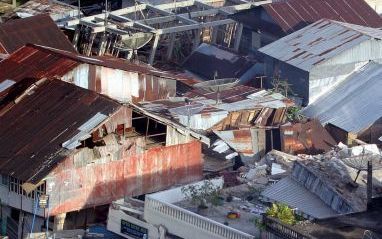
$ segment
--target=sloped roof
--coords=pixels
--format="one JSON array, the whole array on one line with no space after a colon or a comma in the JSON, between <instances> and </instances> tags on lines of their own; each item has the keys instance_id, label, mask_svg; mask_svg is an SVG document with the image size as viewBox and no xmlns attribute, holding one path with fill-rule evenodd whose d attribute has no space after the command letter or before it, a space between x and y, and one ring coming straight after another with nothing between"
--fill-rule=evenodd
<instances>
[{"instance_id":1,"label":"sloped roof","mask_svg":"<svg viewBox=\"0 0 382 239\"><path fill-rule=\"evenodd\" d=\"M6 70L0 70L0 84L6 80L11 80L15 82L18 82L26 78L32 78L39 79L43 78L60 77L64 75L82 63L107 67L109 68L118 69L130 72L135 72L157 76L171 79L175 79L175 76L165 72L156 69L146 64L135 64L125 60L117 58L105 57L86 57L75 53L43 46L28 44L21 48L2 61L0 61L0 69L8 69ZM0 90L0 98L7 92Z\"/></svg>"},{"instance_id":2,"label":"sloped roof","mask_svg":"<svg viewBox=\"0 0 382 239\"><path fill-rule=\"evenodd\" d=\"M55 48L72 52L77 52L74 48L63 32L58 28L55 22L51 19L49 15L39 15L22 19L12 20L0 25L0 52L9 54L15 52L19 48L23 46L28 43L37 44Z\"/></svg>"},{"instance_id":3,"label":"sloped roof","mask_svg":"<svg viewBox=\"0 0 382 239\"><path fill-rule=\"evenodd\" d=\"M370 126L382 116L382 65L374 62L370 62L362 68L351 75L345 80L337 86L323 95L310 105L303 110L302 113L307 116L317 118L324 124L330 123L348 132L359 133Z\"/></svg>"},{"instance_id":4,"label":"sloped roof","mask_svg":"<svg viewBox=\"0 0 382 239\"><path fill-rule=\"evenodd\" d=\"M318 218L319 219L332 217L338 215L336 212L327 205L317 196L308 190L290 177L285 177L275 184L268 187L261 193L261 196L273 202L279 202L284 203L293 208L296 208L300 211L314 218Z\"/></svg>"},{"instance_id":5,"label":"sloped roof","mask_svg":"<svg viewBox=\"0 0 382 239\"><path fill-rule=\"evenodd\" d=\"M280 27L281 31L287 34L298 30L314 22L324 18L365 26L377 28L382 26L382 19L364 0L289 0L285 1L280 1L266 4L234 14L232 18L240 19L248 25L257 24L253 18L248 17L253 16L252 13L258 11L258 9L264 9L276 24ZM267 31L271 29L263 29Z\"/></svg>"},{"instance_id":6,"label":"sloped roof","mask_svg":"<svg viewBox=\"0 0 382 239\"><path fill-rule=\"evenodd\" d=\"M202 43L196 50L192 52L190 56L186 59L182 66L187 70L207 80L213 80L215 71L217 72L217 78L239 78L255 64L244 57L218 47L204 43Z\"/></svg>"},{"instance_id":7,"label":"sloped roof","mask_svg":"<svg viewBox=\"0 0 382 239\"><path fill-rule=\"evenodd\" d=\"M114 101L106 97L96 93L59 80L47 80L32 90L20 101L7 107L9 109L0 116L0 173L6 175L10 175L26 182L36 183L46 176L53 167L59 162L65 158L69 151L63 144L76 136L80 135L84 128L90 131L96 127L110 115L118 110L121 106Z\"/></svg>"},{"instance_id":8,"label":"sloped roof","mask_svg":"<svg viewBox=\"0 0 382 239\"><path fill-rule=\"evenodd\" d=\"M322 19L302 29L284 37L274 42L259 49L260 52L301 69L308 71L315 66L361 43L362 42L373 38L381 40L382 38L382 30L366 27L345 23L324 19Z\"/></svg>"}]
</instances>

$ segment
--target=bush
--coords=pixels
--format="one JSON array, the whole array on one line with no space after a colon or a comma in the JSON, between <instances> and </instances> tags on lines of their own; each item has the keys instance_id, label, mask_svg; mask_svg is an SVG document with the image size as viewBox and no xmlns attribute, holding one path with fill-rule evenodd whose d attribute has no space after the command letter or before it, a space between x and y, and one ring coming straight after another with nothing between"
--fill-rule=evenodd
<instances>
[{"instance_id":1,"label":"bush","mask_svg":"<svg viewBox=\"0 0 382 239\"><path fill-rule=\"evenodd\" d=\"M287 224L292 225L296 223L296 218L294 213L292 209L290 208L285 204L278 203L274 203L266 212L266 215L272 217L276 218Z\"/></svg>"},{"instance_id":2,"label":"bush","mask_svg":"<svg viewBox=\"0 0 382 239\"><path fill-rule=\"evenodd\" d=\"M219 205L220 201L221 201L219 197L220 191L220 187L216 186L211 182L207 180L201 185L191 185L182 187L181 190L185 197L189 200L194 204L200 207L208 207L207 203L215 206Z\"/></svg>"}]
</instances>

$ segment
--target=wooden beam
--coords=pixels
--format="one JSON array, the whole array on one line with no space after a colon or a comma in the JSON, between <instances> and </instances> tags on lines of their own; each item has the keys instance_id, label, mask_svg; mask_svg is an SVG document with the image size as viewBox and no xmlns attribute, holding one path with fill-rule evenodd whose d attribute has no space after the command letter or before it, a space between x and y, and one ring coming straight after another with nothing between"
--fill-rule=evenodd
<instances>
[{"instance_id":1,"label":"wooden beam","mask_svg":"<svg viewBox=\"0 0 382 239\"><path fill-rule=\"evenodd\" d=\"M237 27L236 33L235 35L234 50L237 51L239 50L240 43L241 41L243 28L243 24L239 23L238 22Z\"/></svg>"},{"instance_id":2,"label":"wooden beam","mask_svg":"<svg viewBox=\"0 0 382 239\"><path fill-rule=\"evenodd\" d=\"M175 42L176 37L176 33L172 33L170 36L170 40L167 50L166 59L169 60L171 59L172 55Z\"/></svg>"},{"instance_id":3,"label":"wooden beam","mask_svg":"<svg viewBox=\"0 0 382 239\"><path fill-rule=\"evenodd\" d=\"M167 34L176 32L180 32L185 31L198 29L206 27L210 27L223 25L235 23L235 21L231 19L222 19L224 20L220 20L209 22L194 24L179 26L162 29L158 29L157 32L159 34Z\"/></svg>"},{"instance_id":4,"label":"wooden beam","mask_svg":"<svg viewBox=\"0 0 382 239\"><path fill-rule=\"evenodd\" d=\"M149 58L148 63L149 65L153 65L154 61L157 48L160 37L160 34L156 34L154 40L153 44Z\"/></svg>"}]
</instances>

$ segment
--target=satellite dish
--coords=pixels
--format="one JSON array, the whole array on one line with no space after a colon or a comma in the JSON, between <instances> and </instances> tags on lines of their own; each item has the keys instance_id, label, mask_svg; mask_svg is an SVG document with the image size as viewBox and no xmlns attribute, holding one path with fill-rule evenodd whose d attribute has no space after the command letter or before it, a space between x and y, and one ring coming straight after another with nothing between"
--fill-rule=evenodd
<instances>
[{"instance_id":1,"label":"satellite dish","mask_svg":"<svg viewBox=\"0 0 382 239\"><path fill-rule=\"evenodd\" d=\"M121 51L128 51L135 50L139 49L144 46L149 42L150 42L153 36L153 34L151 33L146 33L138 32L140 33L135 33L131 35L122 36L122 39L118 47Z\"/></svg>"},{"instance_id":2,"label":"satellite dish","mask_svg":"<svg viewBox=\"0 0 382 239\"><path fill-rule=\"evenodd\" d=\"M169 108L170 113L177 115L187 116L187 127L190 127L190 120L191 116L196 114L200 112L206 107L205 105L200 103L196 103L192 104L193 103L188 103L187 105L170 109Z\"/></svg>"},{"instance_id":3,"label":"satellite dish","mask_svg":"<svg viewBox=\"0 0 382 239\"><path fill-rule=\"evenodd\" d=\"M220 91L230 89L237 85L239 83L239 79L235 78L226 78L222 79L216 79L199 83L195 84L194 87L197 88L203 89L209 92L212 92L217 93L217 97L216 101L217 105L220 101Z\"/></svg>"},{"instance_id":4,"label":"satellite dish","mask_svg":"<svg viewBox=\"0 0 382 239\"><path fill-rule=\"evenodd\" d=\"M366 155L365 151L365 149L361 155L360 155L344 158L341 159L345 165L357 170L357 173L354 182L355 184L361 171L367 171L368 169L368 162L371 162L372 168L372 170L382 169L382 160L380 155L368 153Z\"/></svg>"},{"instance_id":5,"label":"satellite dish","mask_svg":"<svg viewBox=\"0 0 382 239\"><path fill-rule=\"evenodd\" d=\"M238 84L239 83L239 79L235 78L225 78L223 79L217 79L203 82L195 84L194 87L196 88L200 88L206 90L210 92L216 92L219 90L224 90L232 88Z\"/></svg>"}]
</instances>

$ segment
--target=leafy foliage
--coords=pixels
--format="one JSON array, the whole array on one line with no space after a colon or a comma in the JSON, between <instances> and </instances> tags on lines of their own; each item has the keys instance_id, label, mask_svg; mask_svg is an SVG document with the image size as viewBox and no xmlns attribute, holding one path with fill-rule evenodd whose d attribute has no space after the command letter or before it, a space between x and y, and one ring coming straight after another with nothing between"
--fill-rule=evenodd
<instances>
[{"instance_id":1,"label":"leafy foliage","mask_svg":"<svg viewBox=\"0 0 382 239\"><path fill-rule=\"evenodd\" d=\"M287 110L287 119L292 122L297 121L298 121L302 120L303 116L300 113L300 109L301 108L297 107L292 106L294 107L289 107Z\"/></svg>"},{"instance_id":2,"label":"leafy foliage","mask_svg":"<svg viewBox=\"0 0 382 239\"><path fill-rule=\"evenodd\" d=\"M286 204L279 203L275 203L266 211L266 215L269 216L276 218L277 218L282 221L282 222L287 224L292 225L296 223L296 217L292 209L287 206Z\"/></svg>"},{"instance_id":3,"label":"leafy foliage","mask_svg":"<svg viewBox=\"0 0 382 239\"><path fill-rule=\"evenodd\" d=\"M189 200L194 204L199 206L200 207L207 207L209 203L210 204L214 206L215 206L219 205L220 201L219 197L220 191L220 187L216 186L211 182L207 180L205 181L204 181L202 185L191 185L182 187L181 190L185 197Z\"/></svg>"}]
</instances>

